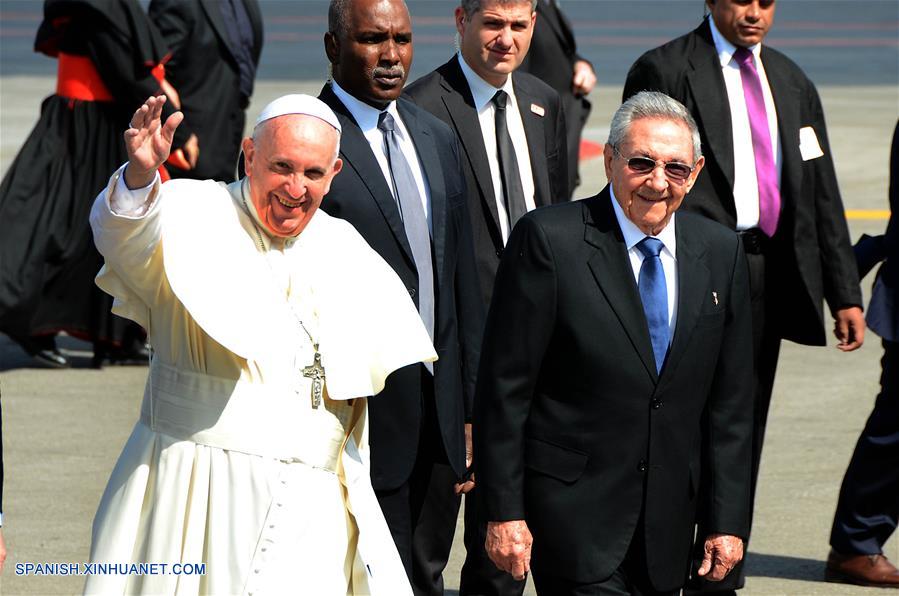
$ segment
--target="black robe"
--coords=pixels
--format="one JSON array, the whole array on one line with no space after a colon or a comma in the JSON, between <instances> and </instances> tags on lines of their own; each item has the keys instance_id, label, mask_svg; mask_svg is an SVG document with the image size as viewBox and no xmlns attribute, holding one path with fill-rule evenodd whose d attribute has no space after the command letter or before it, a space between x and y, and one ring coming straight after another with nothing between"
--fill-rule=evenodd
<instances>
[{"instance_id":1,"label":"black robe","mask_svg":"<svg viewBox=\"0 0 899 596\"><path fill-rule=\"evenodd\" d=\"M120 344L128 323L110 313L111 298L98 290L93 279L103 263L94 246L87 218L94 198L105 185L111 173L127 159L122 135L133 113L149 95L159 93L159 82L151 75L151 68L165 59L165 46L136 0L46 0L43 21L36 36L35 50L55 58L61 52L91 58L113 101L87 101L52 95L42 102L40 118L0 185L0 330L16 339L55 334L61 331L95 342Z\"/></svg>"}]
</instances>

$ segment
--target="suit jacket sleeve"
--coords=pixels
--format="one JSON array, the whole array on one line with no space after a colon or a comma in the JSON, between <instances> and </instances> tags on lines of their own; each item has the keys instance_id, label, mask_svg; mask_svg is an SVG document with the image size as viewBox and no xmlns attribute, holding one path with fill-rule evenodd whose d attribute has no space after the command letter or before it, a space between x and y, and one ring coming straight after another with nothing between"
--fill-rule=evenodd
<instances>
[{"instance_id":1,"label":"suit jacket sleeve","mask_svg":"<svg viewBox=\"0 0 899 596\"><path fill-rule=\"evenodd\" d=\"M202 10L198 2L186 2L182 0L153 0L148 9L149 18L159 31L166 43L171 53L169 64L176 69L183 51L188 51L190 37L195 27L198 11ZM183 121L176 131L174 137L173 146L181 147L193 131L190 122Z\"/></svg>"},{"instance_id":2,"label":"suit jacket sleeve","mask_svg":"<svg viewBox=\"0 0 899 596\"><path fill-rule=\"evenodd\" d=\"M807 103L806 109L811 118L810 125L803 122L803 126L811 125L825 155L814 160L813 180L803 180L803 184L814 184L815 211L825 298L832 312L845 307L862 305L857 266L850 242L848 228L836 178L822 107L818 93L813 84L808 81L808 89L805 95Z\"/></svg>"},{"instance_id":3,"label":"suit jacket sleeve","mask_svg":"<svg viewBox=\"0 0 899 596\"><path fill-rule=\"evenodd\" d=\"M678 89L674 88L671 83L667 81L662 69L651 53L647 53L642 56L631 66L626 79L622 96L622 101L626 100L637 93L644 90L659 91L675 98L682 97Z\"/></svg>"},{"instance_id":4,"label":"suit jacket sleeve","mask_svg":"<svg viewBox=\"0 0 899 596\"><path fill-rule=\"evenodd\" d=\"M707 404L706 433L706 472L711 477L704 484L709 492L706 501L708 509L699 513L706 518L708 528L715 532L747 537L749 532L750 490L751 483L750 470L753 419L752 374L752 342L751 313L747 266L741 242L737 241L733 262L730 296L727 305L725 325L718 362Z\"/></svg>"},{"instance_id":5,"label":"suit jacket sleeve","mask_svg":"<svg viewBox=\"0 0 899 596\"><path fill-rule=\"evenodd\" d=\"M899 283L899 247L899 219L896 214L899 210L899 121L897 124L893 136L891 151L890 165L889 200L891 213L884 241L884 257L887 261L880 271L885 283L892 288L896 288Z\"/></svg>"},{"instance_id":6,"label":"suit jacket sleeve","mask_svg":"<svg viewBox=\"0 0 899 596\"><path fill-rule=\"evenodd\" d=\"M486 507L487 520L495 521L525 519L524 494L525 429L543 358L552 334L555 319L556 287L555 265L549 242L544 232L531 216L527 215L517 223L511 234L498 270L494 292L487 320L478 381L474 427L478 468L478 482Z\"/></svg>"}]
</instances>

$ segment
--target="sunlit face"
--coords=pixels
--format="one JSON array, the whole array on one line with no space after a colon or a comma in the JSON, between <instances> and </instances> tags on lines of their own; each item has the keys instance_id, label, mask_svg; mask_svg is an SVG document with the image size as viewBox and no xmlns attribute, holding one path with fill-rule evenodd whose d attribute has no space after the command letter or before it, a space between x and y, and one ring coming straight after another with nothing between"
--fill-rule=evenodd
<instances>
[{"instance_id":1,"label":"sunlit face","mask_svg":"<svg viewBox=\"0 0 899 596\"><path fill-rule=\"evenodd\" d=\"M456 25L460 38L460 49L465 62L483 79L495 87L501 87L509 76L523 61L530 46L536 15L531 9L530 1L506 2L498 0L483 0L480 9L468 18L461 7L457 7L455 13Z\"/></svg>"},{"instance_id":2,"label":"sunlit face","mask_svg":"<svg viewBox=\"0 0 899 596\"><path fill-rule=\"evenodd\" d=\"M773 23L775 10L775 0L707 0L707 6L718 30L729 42L739 47L749 47L762 42Z\"/></svg>"},{"instance_id":3,"label":"sunlit face","mask_svg":"<svg viewBox=\"0 0 899 596\"><path fill-rule=\"evenodd\" d=\"M650 173L638 174L627 165L627 158L638 156L661 162L676 162L693 164L693 147L691 135L686 125L680 122L657 118L643 118L632 121L627 134L618 148L620 156L607 144L604 151L605 170L617 200L628 219L647 235L657 235L668 223L695 182L696 178L704 163L704 158L700 158L696 163L693 171L686 180L680 182L669 180L660 162Z\"/></svg>"},{"instance_id":4,"label":"sunlit face","mask_svg":"<svg viewBox=\"0 0 899 596\"><path fill-rule=\"evenodd\" d=\"M271 119L260 125L255 134L255 139L245 138L242 146L244 153L251 200L261 221L271 235L279 237L296 236L305 228L329 190L332 179L341 169L342 161L335 158L338 139L335 129L325 122L312 116L292 114Z\"/></svg>"},{"instance_id":5,"label":"sunlit face","mask_svg":"<svg viewBox=\"0 0 899 596\"><path fill-rule=\"evenodd\" d=\"M325 35L325 46L327 55L332 66L332 74L335 81L352 96L377 108L382 108L400 96L409 73L413 55L411 20L405 3L401 0L358 0L351 3L348 10L348 22L344 24L345 34L337 35L329 33Z\"/></svg>"}]
</instances>

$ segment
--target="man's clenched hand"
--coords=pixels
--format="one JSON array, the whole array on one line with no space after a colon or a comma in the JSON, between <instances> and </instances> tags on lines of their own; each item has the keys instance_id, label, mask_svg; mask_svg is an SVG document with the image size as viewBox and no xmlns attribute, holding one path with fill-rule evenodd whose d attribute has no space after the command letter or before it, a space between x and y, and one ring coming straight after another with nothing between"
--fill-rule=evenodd
<instances>
[{"instance_id":1,"label":"man's clenched hand","mask_svg":"<svg viewBox=\"0 0 899 596\"><path fill-rule=\"evenodd\" d=\"M509 573L517 580L525 579L530 569L531 550L533 539L525 521L521 520L499 522L488 522L485 546L488 556L498 568Z\"/></svg>"}]
</instances>

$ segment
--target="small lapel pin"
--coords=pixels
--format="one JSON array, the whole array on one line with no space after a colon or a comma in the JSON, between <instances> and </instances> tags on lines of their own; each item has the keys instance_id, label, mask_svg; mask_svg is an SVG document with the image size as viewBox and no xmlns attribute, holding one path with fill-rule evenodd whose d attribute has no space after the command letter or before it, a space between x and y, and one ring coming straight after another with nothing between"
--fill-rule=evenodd
<instances>
[{"instance_id":1,"label":"small lapel pin","mask_svg":"<svg viewBox=\"0 0 899 596\"><path fill-rule=\"evenodd\" d=\"M713 300L715 305L718 305L719 301L718 300L718 296L717 292L713 291L712 294Z\"/></svg>"},{"instance_id":2,"label":"small lapel pin","mask_svg":"<svg viewBox=\"0 0 899 596\"><path fill-rule=\"evenodd\" d=\"M537 115L541 117L545 116L545 110L542 106L532 103L530 106L531 111Z\"/></svg>"}]
</instances>

